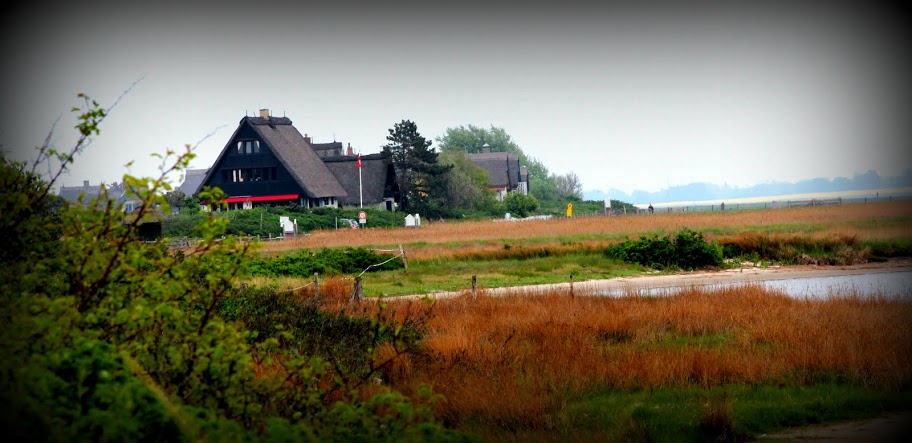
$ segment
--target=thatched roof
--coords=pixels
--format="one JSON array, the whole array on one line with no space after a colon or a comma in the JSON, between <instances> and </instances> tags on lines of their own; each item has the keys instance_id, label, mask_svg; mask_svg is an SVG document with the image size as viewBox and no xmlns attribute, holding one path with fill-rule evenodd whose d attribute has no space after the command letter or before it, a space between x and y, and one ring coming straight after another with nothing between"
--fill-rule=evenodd
<instances>
[{"instance_id":1,"label":"thatched roof","mask_svg":"<svg viewBox=\"0 0 912 443\"><path fill-rule=\"evenodd\" d=\"M273 117L268 118L258 117L245 117L240 120L239 125L214 164L219 164L231 147L238 134L245 125L250 125L263 141L275 155L286 170L290 173L307 197L312 198L335 197L340 198L348 196L346 192L313 149L292 124L291 118L283 117ZM202 182L206 183L215 172L215 168L210 168Z\"/></svg>"},{"instance_id":2,"label":"thatched roof","mask_svg":"<svg viewBox=\"0 0 912 443\"><path fill-rule=\"evenodd\" d=\"M469 154L469 158L476 164L486 170L489 176L491 187L500 189L507 188L512 190L517 187L519 181L524 181L525 177L521 177L521 169L517 155L503 152L495 152L493 153L487 153Z\"/></svg>"},{"instance_id":3,"label":"thatched roof","mask_svg":"<svg viewBox=\"0 0 912 443\"><path fill-rule=\"evenodd\" d=\"M362 166L361 175L364 204L374 204L382 202L384 198L389 171L389 160L384 154L376 154L362 155ZM340 198L340 204L347 206L359 206L359 173L356 164L357 156L336 156L322 159L326 165L339 182L345 189L349 196Z\"/></svg>"},{"instance_id":4,"label":"thatched roof","mask_svg":"<svg viewBox=\"0 0 912 443\"><path fill-rule=\"evenodd\" d=\"M317 152L318 156L322 158L327 157L334 157L342 155L343 151L343 147L341 142L333 142L329 143L310 143L310 146Z\"/></svg>"},{"instance_id":5,"label":"thatched roof","mask_svg":"<svg viewBox=\"0 0 912 443\"><path fill-rule=\"evenodd\" d=\"M208 169L187 169L185 172L185 178L183 183L178 188L185 196L191 196L197 193L206 176Z\"/></svg>"},{"instance_id":6,"label":"thatched roof","mask_svg":"<svg viewBox=\"0 0 912 443\"><path fill-rule=\"evenodd\" d=\"M84 204L89 202L91 199L100 197L103 185L96 185L94 186L90 185L86 182L81 186L61 186L58 195L68 201L73 202L77 202L80 194L84 195Z\"/></svg>"},{"instance_id":7,"label":"thatched roof","mask_svg":"<svg viewBox=\"0 0 912 443\"><path fill-rule=\"evenodd\" d=\"M291 123L291 119L271 117L267 119L257 117L248 119L264 142L269 146L283 165L291 174L302 188L307 196L311 198L334 197L344 197L348 195L320 158L296 128Z\"/></svg>"}]
</instances>

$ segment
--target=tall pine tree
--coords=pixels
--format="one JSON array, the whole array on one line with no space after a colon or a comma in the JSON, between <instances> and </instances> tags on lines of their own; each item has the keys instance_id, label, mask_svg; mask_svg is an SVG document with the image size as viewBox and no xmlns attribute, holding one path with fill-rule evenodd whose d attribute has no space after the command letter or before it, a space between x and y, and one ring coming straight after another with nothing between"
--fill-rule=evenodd
<instances>
[{"instance_id":1,"label":"tall pine tree","mask_svg":"<svg viewBox=\"0 0 912 443\"><path fill-rule=\"evenodd\" d=\"M445 210L443 202L445 183L443 183L445 173L452 167L438 164L438 154L431 146L432 142L421 136L415 123L409 120L403 120L389 129L388 142L383 148L383 152L391 158L394 167L399 194L400 208L407 213L418 212L430 217L442 215Z\"/></svg>"}]
</instances>

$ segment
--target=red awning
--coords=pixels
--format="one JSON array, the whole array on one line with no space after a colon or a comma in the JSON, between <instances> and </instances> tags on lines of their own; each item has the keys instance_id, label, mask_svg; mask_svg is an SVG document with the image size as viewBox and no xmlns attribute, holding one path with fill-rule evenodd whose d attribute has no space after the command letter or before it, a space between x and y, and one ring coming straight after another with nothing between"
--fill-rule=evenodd
<instances>
[{"instance_id":1,"label":"red awning","mask_svg":"<svg viewBox=\"0 0 912 443\"><path fill-rule=\"evenodd\" d=\"M294 200L298 198L298 194L285 194L281 195L261 196L252 196L230 197L225 200L226 203L240 203L249 201L252 202L275 201L284 200Z\"/></svg>"}]
</instances>

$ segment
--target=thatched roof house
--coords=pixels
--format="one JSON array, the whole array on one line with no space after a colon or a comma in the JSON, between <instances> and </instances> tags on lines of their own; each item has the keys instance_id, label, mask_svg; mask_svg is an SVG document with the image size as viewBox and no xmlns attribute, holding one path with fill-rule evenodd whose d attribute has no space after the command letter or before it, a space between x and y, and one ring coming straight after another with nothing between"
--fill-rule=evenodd
<instances>
[{"instance_id":1,"label":"thatched roof house","mask_svg":"<svg viewBox=\"0 0 912 443\"><path fill-rule=\"evenodd\" d=\"M340 142L316 144L296 129L289 118L271 116L266 109L260 111L260 116L243 118L213 165L205 175L199 187L206 186L220 187L228 196L229 208L248 208L258 205L276 205L297 203L305 207L359 205L358 171L356 165L357 157L349 150L344 153ZM387 195L389 162L380 154L373 154L364 164L362 172L365 205L382 206Z\"/></svg>"},{"instance_id":2,"label":"thatched roof house","mask_svg":"<svg viewBox=\"0 0 912 443\"><path fill-rule=\"evenodd\" d=\"M503 152L491 152L485 148L485 152L474 154L469 154L469 159L482 168L488 173L490 181L490 189L497 191L497 199L501 201L507 193L514 192L520 192L524 194L528 194L528 176L527 167L519 165L519 159L517 155Z\"/></svg>"}]
</instances>

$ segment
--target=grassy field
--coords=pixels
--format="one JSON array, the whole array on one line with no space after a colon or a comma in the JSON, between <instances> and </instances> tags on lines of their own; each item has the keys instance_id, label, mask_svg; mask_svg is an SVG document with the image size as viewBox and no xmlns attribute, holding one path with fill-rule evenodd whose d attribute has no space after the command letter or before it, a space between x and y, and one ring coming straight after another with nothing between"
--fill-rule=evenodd
<instances>
[{"instance_id":1,"label":"grassy field","mask_svg":"<svg viewBox=\"0 0 912 443\"><path fill-rule=\"evenodd\" d=\"M446 399L435 404L435 414L448 425L490 441L695 441L742 440L785 427L872 416L891 410L912 409L912 300L846 295L827 300L796 299L754 286L714 290L693 290L668 297L570 298L566 294L524 295L461 297L429 303L417 301L370 301L352 309L347 303L352 281L346 276L330 276L320 284L326 309L369 315L384 304L383 315L397 320L420 318L424 333L420 346L397 358L391 349L379 348L377 360L390 362L381 373L380 382L416 397L425 383ZM644 272L642 268L608 260L600 251L604 246L628 238L671 233L685 226L703 231L711 241L779 251L825 251L829 257L864 261L889 252L904 253L912 237L912 206L905 203L696 214L661 214L512 223L498 222L447 223L411 229L317 232L293 244L269 245L264 254L280 254L292 247L373 246L406 245L410 269L365 274L365 290L416 292L437 288L466 288L472 273L494 286L561 281L572 273L580 280ZM309 283L307 278L255 279L253 284L291 288ZM311 288L299 291L306 298Z\"/></svg>"},{"instance_id":2,"label":"grassy field","mask_svg":"<svg viewBox=\"0 0 912 443\"><path fill-rule=\"evenodd\" d=\"M445 253L455 248L461 252L474 248L484 250L501 247L505 244L548 244L574 242L583 243L616 240L639 235L669 233L685 227L703 232L709 235L724 235L745 231L824 234L849 232L862 240L896 238L912 239L912 202L886 203L717 212L663 213L605 217L599 216L572 219L560 218L516 222L496 221L480 221L431 223L418 228L380 228L357 230L329 230L315 231L292 240L265 244L261 251L265 254L275 254L295 249L351 246L392 247L401 244L406 245L415 258ZM428 248L436 252L424 252Z\"/></svg>"},{"instance_id":3,"label":"grassy field","mask_svg":"<svg viewBox=\"0 0 912 443\"><path fill-rule=\"evenodd\" d=\"M731 257L729 264L736 267L745 260L753 263L826 264L849 264L879 260L886 257L912 255L912 202L714 213L660 214L516 222L493 221L434 224L417 229L398 228L331 231L318 231L294 241L265 244L260 252L264 256L286 255L301 248L353 246L397 250L400 243L406 251L409 269L368 273L363 276L365 295L370 296L389 296L469 289L473 274L481 288L567 282L572 274L575 281L620 277L643 273L643 267L610 259L603 252L607 246L624 240L655 235L667 235L685 227L702 231L707 240L724 246ZM288 288L306 285L311 276L281 279L280 284Z\"/></svg>"}]
</instances>

